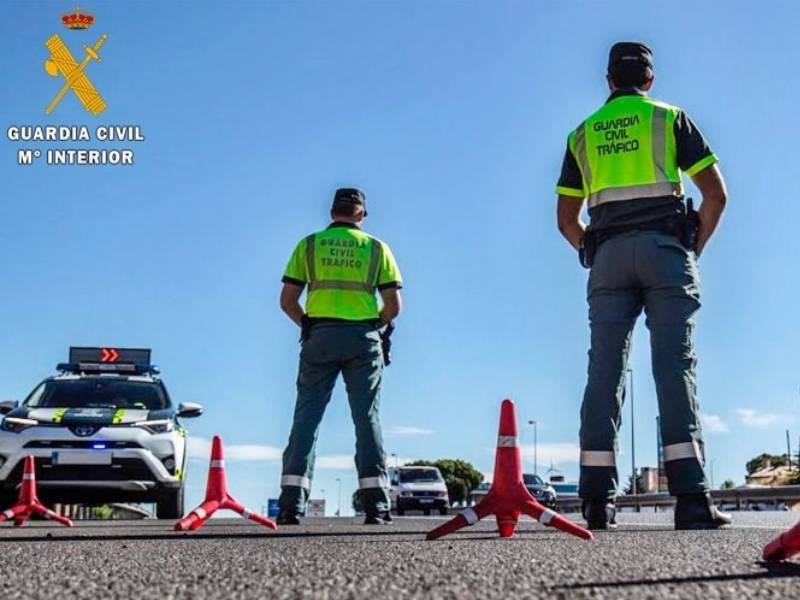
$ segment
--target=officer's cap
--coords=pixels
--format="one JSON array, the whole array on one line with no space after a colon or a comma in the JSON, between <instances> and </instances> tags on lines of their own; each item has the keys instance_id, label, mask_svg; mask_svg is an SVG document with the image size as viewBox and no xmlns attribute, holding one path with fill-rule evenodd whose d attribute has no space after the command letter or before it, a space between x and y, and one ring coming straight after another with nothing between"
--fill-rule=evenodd
<instances>
[{"instance_id":1,"label":"officer's cap","mask_svg":"<svg viewBox=\"0 0 800 600\"><path fill-rule=\"evenodd\" d=\"M367 216L366 205L366 201L364 193L360 190L356 188L340 188L336 190L333 201L332 209L335 210L337 207L349 205L361 206L364 210L364 215Z\"/></svg>"},{"instance_id":2,"label":"officer's cap","mask_svg":"<svg viewBox=\"0 0 800 600\"><path fill-rule=\"evenodd\" d=\"M647 45L637 42L619 42L610 47L608 69L611 73L612 67L626 65L634 66L637 63L644 67L653 68L653 55L651 50Z\"/></svg>"}]
</instances>

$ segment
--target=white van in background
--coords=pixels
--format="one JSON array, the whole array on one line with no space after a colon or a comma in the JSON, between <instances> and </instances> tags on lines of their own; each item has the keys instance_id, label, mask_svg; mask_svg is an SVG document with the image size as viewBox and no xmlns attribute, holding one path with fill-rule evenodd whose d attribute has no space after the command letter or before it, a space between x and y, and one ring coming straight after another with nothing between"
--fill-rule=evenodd
<instances>
[{"instance_id":1,"label":"white van in background","mask_svg":"<svg viewBox=\"0 0 800 600\"><path fill-rule=\"evenodd\" d=\"M436 467L424 466L404 466L389 468L391 508L399 515L403 515L407 510L420 510L426 515L430 515L432 510L436 510L442 515L447 515L450 506L448 494L445 482L440 472Z\"/></svg>"}]
</instances>

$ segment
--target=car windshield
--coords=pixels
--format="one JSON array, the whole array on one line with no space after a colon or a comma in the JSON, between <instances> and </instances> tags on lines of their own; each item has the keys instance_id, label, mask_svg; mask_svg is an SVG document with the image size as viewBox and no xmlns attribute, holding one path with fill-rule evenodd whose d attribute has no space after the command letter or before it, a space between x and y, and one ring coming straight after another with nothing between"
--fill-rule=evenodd
<instances>
[{"instance_id":1,"label":"car windshield","mask_svg":"<svg viewBox=\"0 0 800 600\"><path fill-rule=\"evenodd\" d=\"M441 481L441 476L437 469L400 469L400 481L404 483L416 482Z\"/></svg>"},{"instance_id":2,"label":"car windshield","mask_svg":"<svg viewBox=\"0 0 800 600\"><path fill-rule=\"evenodd\" d=\"M90 378L67 380L49 380L44 382L34 390L25 402L27 407L52 408L118 408L152 410L159 410L169 407L161 383L146 381L134 381L118 378L94 377Z\"/></svg>"},{"instance_id":3,"label":"car windshield","mask_svg":"<svg viewBox=\"0 0 800 600\"><path fill-rule=\"evenodd\" d=\"M541 486L545 484L542 479L538 475L530 474L524 474L523 476L524 484L528 486L532 486L537 485Z\"/></svg>"}]
</instances>

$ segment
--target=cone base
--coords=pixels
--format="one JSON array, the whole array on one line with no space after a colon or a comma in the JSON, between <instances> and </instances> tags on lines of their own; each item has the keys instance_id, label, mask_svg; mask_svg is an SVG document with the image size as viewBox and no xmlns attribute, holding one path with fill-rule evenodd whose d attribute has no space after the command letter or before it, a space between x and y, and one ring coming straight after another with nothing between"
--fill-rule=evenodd
<instances>
[{"instance_id":1,"label":"cone base","mask_svg":"<svg viewBox=\"0 0 800 600\"><path fill-rule=\"evenodd\" d=\"M790 559L800 552L800 523L791 530L782 533L767 544L764 548L762 554L763 560L769 562L776 562Z\"/></svg>"},{"instance_id":2,"label":"cone base","mask_svg":"<svg viewBox=\"0 0 800 600\"><path fill-rule=\"evenodd\" d=\"M34 514L69 527L74 527L73 522L49 509L40 502L37 496L36 490L35 467L35 458L30 455L25 458L23 469L23 474L17 503L9 509L0 513L0 522L14 520L14 527L20 527Z\"/></svg>"},{"instance_id":3,"label":"cone base","mask_svg":"<svg viewBox=\"0 0 800 600\"><path fill-rule=\"evenodd\" d=\"M176 522L174 526L174 531L194 531L199 529L220 509L232 511L247 519L272 529L277 529L277 524L273 521L246 508L228 493L224 462L222 438L215 435L212 439L212 444L205 499L203 503L188 514Z\"/></svg>"},{"instance_id":4,"label":"cone base","mask_svg":"<svg viewBox=\"0 0 800 600\"><path fill-rule=\"evenodd\" d=\"M452 519L429 532L425 539L435 540L478 522L482 518L495 514L500 537L508 538L514 535L520 514L531 516L545 526L553 527L582 539L592 540L593 536L590 532L538 503L526 488L523 479L521 455L519 447L517 422L514 402L507 399L501 403L500 420L493 483L485 497L474 507L466 509Z\"/></svg>"}]
</instances>

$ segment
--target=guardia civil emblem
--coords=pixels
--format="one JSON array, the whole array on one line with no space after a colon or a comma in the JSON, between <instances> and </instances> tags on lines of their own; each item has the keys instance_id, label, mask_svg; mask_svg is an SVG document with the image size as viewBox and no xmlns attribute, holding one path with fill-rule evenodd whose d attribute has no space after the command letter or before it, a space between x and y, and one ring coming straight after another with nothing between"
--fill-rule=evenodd
<instances>
[{"instance_id":1,"label":"guardia civil emblem","mask_svg":"<svg viewBox=\"0 0 800 600\"><path fill-rule=\"evenodd\" d=\"M51 114L70 90L74 93L82 105L87 111L96 116L103 112L106 107L106 103L87 75L86 70L91 61L101 62L99 51L109 35L104 34L99 37L93 46L82 44L85 55L80 63L76 61L66 44L58 34L54 34L44 43L50 53L50 57L45 62L45 70L48 75L63 78L63 85L45 110L46 115ZM61 19L64 26L71 31L84 31L89 29L95 20L93 15L83 12L78 7L73 11L63 15Z\"/></svg>"}]
</instances>

